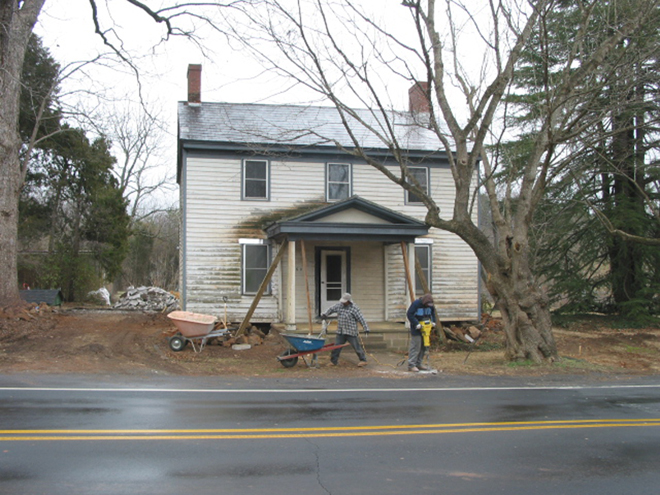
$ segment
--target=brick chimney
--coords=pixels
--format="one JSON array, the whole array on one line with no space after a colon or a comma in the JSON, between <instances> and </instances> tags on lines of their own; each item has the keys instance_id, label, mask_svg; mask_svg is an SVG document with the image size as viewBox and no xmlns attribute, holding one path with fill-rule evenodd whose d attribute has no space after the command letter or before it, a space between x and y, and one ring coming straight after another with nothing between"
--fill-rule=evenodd
<instances>
[{"instance_id":1,"label":"brick chimney","mask_svg":"<svg viewBox=\"0 0 660 495\"><path fill-rule=\"evenodd\" d=\"M202 66L199 64L189 64L187 76L188 80L188 103L201 104L201 74Z\"/></svg>"},{"instance_id":2,"label":"brick chimney","mask_svg":"<svg viewBox=\"0 0 660 495\"><path fill-rule=\"evenodd\" d=\"M428 90L428 82L416 82L409 90L409 110L411 114L430 113L430 103L427 96Z\"/></svg>"}]
</instances>

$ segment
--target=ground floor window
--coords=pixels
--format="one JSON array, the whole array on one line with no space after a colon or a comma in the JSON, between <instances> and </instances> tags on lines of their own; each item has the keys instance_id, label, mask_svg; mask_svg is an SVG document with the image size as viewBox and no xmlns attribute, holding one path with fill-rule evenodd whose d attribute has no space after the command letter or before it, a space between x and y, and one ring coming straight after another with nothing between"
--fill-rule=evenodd
<instances>
[{"instance_id":1,"label":"ground floor window","mask_svg":"<svg viewBox=\"0 0 660 495\"><path fill-rule=\"evenodd\" d=\"M269 246L264 244L245 244L243 247L243 294L256 294L268 271L270 263L270 253ZM270 294L270 287L268 287L265 292Z\"/></svg>"},{"instance_id":2,"label":"ground floor window","mask_svg":"<svg viewBox=\"0 0 660 495\"><path fill-rule=\"evenodd\" d=\"M426 283L428 290L431 291L431 245L415 245L415 252L416 262L415 277L415 291L418 296L425 293L424 285L420 276L420 271Z\"/></svg>"}]
</instances>

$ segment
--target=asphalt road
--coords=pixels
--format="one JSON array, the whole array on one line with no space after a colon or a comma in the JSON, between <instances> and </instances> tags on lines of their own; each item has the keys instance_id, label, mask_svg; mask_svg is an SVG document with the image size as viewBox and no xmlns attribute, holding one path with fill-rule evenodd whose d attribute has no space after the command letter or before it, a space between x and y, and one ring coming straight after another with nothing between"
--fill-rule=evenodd
<instances>
[{"instance_id":1,"label":"asphalt road","mask_svg":"<svg viewBox=\"0 0 660 495\"><path fill-rule=\"evenodd\" d=\"M656 378L627 381L588 381L563 377L536 382L512 379L431 377L339 381L239 379L225 382L208 378L144 379L25 375L0 377L0 494L284 494L295 493L316 494L590 494L657 493L660 480L660 384Z\"/></svg>"}]
</instances>

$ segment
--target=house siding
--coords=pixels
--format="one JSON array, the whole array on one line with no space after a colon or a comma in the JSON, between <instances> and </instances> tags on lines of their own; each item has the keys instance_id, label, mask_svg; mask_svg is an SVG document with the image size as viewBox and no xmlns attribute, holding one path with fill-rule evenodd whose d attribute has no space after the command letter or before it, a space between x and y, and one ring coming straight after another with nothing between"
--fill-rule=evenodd
<instances>
[{"instance_id":1,"label":"house siding","mask_svg":"<svg viewBox=\"0 0 660 495\"><path fill-rule=\"evenodd\" d=\"M223 295L228 298L227 308L230 321L240 321L252 303L253 296L241 294L241 272L242 248L238 239L247 238L265 239L263 227L279 215L325 201L325 162L308 160L270 160L270 201L241 201L241 159L184 155L182 182L183 237L182 286L185 296L185 308L190 311L224 315ZM386 245L375 242L318 243L306 242L309 284L314 312L317 316L314 263L316 246L350 246L351 292L369 321L404 321L408 303L403 262L400 244ZM455 235L431 228L427 237L433 240L432 288L441 318L445 320L474 319L478 317L478 262L469 247ZM403 190L367 164L353 162L353 194L411 217L424 220L426 207L406 204ZM281 306L286 296L283 286L288 261L286 255L271 282L272 292L261 299L253 317L254 321L281 321L283 316ZM430 171L430 191L443 212L450 212L453 207L453 182L449 168L435 166ZM296 318L299 324L307 320L307 299L302 261L301 243L296 243ZM274 243L272 253L273 258L279 246Z\"/></svg>"}]
</instances>

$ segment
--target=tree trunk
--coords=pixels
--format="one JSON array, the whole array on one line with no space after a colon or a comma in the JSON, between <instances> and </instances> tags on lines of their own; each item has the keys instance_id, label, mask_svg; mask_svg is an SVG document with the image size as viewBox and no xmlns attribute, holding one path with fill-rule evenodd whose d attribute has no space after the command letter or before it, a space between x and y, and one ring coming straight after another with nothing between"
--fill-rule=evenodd
<instances>
[{"instance_id":1,"label":"tree trunk","mask_svg":"<svg viewBox=\"0 0 660 495\"><path fill-rule=\"evenodd\" d=\"M17 270L18 205L23 176L19 160L19 153L21 144L18 132L19 120L19 105L21 89L20 83L25 52L30 34L45 0L26 0L22 2L4 0L0 2L0 110L0 187L0 274L0 307L19 301Z\"/></svg>"},{"instance_id":2,"label":"tree trunk","mask_svg":"<svg viewBox=\"0 0 660 495\"><path fill-rule=\"evenodd\" d=\"M490 277L486 287L494 298L496 308L501 312L506 338L506 354L508 359L512 361L530 360L536 363L556 360L558 356L556 344L552 332L552 326L548 299L544 292L532 279L530 271L525 272L520 267L515 273L499 274Z\"/></svg>"},{"instance_id":3,"label":"tree trunk","mask_svg":"<svg viewBox=\"0 0 660 495\"><path fill-rule=\"evenodd\" d=\"M529 245L526 227L520 221L516 229L510 230L507 222L500 221L496 227L494 242L477 226L472 223L469 216L458 212L457 219L444 223L436 212L429 212L426 218L428 224L454 233L464 240L471 248L481 263L485 275L485 286L493 298L496 308L501 312L506 338L506 355L509 360L530 360L537 363L555 361L558 357L557 349L552 330L549 300L545 292L535 279L529 264Z\"/></svg>"},{"instance_id":4,"label":"tree trunk","mask_svg":"<svg viewBox=\"0 0 660 495\"><path fill-rule=\"evenodd\" d=\"M645 207L641 192L644 186L637 187L634 181L639 180L643 184L643 173L642 168L638 171L637 160L642 156L638 148L635 101L632 95L626 94L624 99L625 105L623 109L616 108L613 117L612 160L616 170L612 180L613 186L610 216L614 227L635 235L642 236L646 235L646 226L643 220ZM621 313L626 315L626 304L639 296L639 291L644 287L643 267L645 260L639 244L616 236L612 238L609 251L613 298Z\"/></svg>"}]
</instances>

